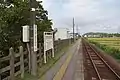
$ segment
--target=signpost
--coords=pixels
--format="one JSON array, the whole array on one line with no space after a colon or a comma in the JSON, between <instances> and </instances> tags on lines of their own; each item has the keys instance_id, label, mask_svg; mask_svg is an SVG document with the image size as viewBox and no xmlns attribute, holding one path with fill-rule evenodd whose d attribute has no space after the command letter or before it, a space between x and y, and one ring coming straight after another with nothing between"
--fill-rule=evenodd
<instances>
[{"instance_id":1,"label":"signpost","mask_svg":"<svg viewBox=\"0 0 120 80\"><path fill-rule=\"evenodd\" d=\"M37 25L34 24L33 26L33 30L31 34L34 36L32 37L34 38L30 38L30 33L29 35L30 31L30 27L28 25L24 26L22 26L23 30L22 29L23 33L23 43L24 41L27 45L27 47L29 54L29 72L34 75L36 75L37 68L37 64L36 60L37 62L36 53L37 49L38 51L37 44ZM32 45L31 43L29 47L29 45L30 41L34 44ZM32 39L32 42L31 40Z\"/></svg>"},{"instance_id":2,"label":"signpost","mask_svg":"<svg viewBox=\"0 0 120 80\"><path fill-rule=\"evenodd\" d=\"M53 32L44 32L44 63L48 62L46 60L46 51L50 50L51 48L52 50L52 57L54 57L54 51L53 38Z\"/></svg>"},{"instance_id":3,"label":"signpost","mask_svg":"<svg viewBox=\"0 0 120 80\"><path fill-rule=\"evenodd\" d=\"M31 57L29 44L30 40L30 38L29 31L30 33L29 28L31 28L27 25L23 26L22 25L23 38L23 42L26 43L29 55L29 73L31 70Z\"/></svg>"}]
</instances>

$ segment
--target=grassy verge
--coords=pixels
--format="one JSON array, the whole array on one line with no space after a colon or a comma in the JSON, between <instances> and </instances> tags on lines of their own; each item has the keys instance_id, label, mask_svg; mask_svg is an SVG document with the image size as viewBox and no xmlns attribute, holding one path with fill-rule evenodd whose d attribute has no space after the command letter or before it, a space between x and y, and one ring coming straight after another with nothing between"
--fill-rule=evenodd
<instances>
[{"instance_id":1,"label":"grassy verge","mask_svg":"<svg viewBox=\"0 0 120 80\"><path fill-rule=\"evenodd\" d=\"M15 80L38 80L38 78L29 74L30 73L25 72L24 77L25 78L21 79L20 76L15 79Z\"/></svg>"}]
</instances>

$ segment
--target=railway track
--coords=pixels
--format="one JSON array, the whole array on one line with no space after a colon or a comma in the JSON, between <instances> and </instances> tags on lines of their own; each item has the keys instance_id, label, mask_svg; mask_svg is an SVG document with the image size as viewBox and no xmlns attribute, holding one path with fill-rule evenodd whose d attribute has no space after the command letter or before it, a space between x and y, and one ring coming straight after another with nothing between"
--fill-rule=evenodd
<instances>
[{"instance_id":1,"label":"railway track","mask_svg":"<svg viewBox=\"0 0 120 80\"><path fill-rule=\"evenodd\" d=\"M85 70L85 80L120 80L120 76L113 70L115 69L111 69L113 68L101 57L103 56L100 56L98 52L92 48L92 46L84 40L82 40L83 48L84 57L85 59L84 58L85 64L84 62Z\"/></svg>"}]
</instances>

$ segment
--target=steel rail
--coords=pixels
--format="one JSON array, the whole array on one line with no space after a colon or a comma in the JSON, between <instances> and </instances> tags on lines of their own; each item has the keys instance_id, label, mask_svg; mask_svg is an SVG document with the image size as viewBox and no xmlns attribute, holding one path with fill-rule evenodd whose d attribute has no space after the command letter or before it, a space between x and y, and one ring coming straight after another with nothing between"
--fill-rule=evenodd
<instances>
[{"instance_id":1,"label":"steel rail","mask_svg":"<svg viewBox=\"0 0 120 80\"><path fill-rule=\"evenodd\" d=\"M85 41L88 45L94 52L102 61L106 66L107 67L108 67L109 71L110 69L112 73L113 72L116 77L120 80L120 77L112 68L100 55L98 53L90 44L90 43L84 40L84 43ZM87 51L88 53L88 50ZM90 55L90 54L89 53L89 55ZM101 80L102 80L102 79L101 78Z\"/></svg>"},{"instance_id":2,"label":"steel rail","mask_svg":"<svg viewBox=\"0 0 120 80\"><path fill-rule=\"evenodd\" d=\"M101 57L95 49L93 49L93 48L88 42L88 44L90 47L95 53L104 63L114 74L119 80L120 80L120 76L111 68L113 67L109 67L111 66Z\"/></svg>"},{"instance_id":3,"label":"steel rail","mask_svg":"<svg viewBox=\"0 0 120 80\"><path fill-rule=\"evenodd\" d=\"M91 62L94 68L99 80L103 80L102 79L100 75L96 66L88 50L86 47L85 43L83 43L86 51L89 56Z\"/></svg>"}]
</instances>

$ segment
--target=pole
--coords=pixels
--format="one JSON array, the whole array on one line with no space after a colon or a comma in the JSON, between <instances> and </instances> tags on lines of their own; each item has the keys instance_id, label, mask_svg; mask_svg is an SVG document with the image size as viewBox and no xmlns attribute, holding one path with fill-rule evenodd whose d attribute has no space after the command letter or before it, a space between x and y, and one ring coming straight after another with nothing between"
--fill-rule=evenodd
<instances>
[{"instance_id":1,"label":"pole","mask_svg":"<svg viewBox=\"0 0 120 80\"><path fill-rule=\"evenodd\" d=\"M76 27L76 34L77 32L76 36L78 39L78 33L79 35L78 30L78 24Z\"/></svg>"},{"instance_id":2,"label":"pole","mask_svg":"<svg viewBox=\"0 0 120 80\"><path fill-rule=\"evenodd\" d=\"M78 26L76 26L76 32L78 35Z\"/></svg>"},{"instance_id":3,"label":"pole","mask_svg":"<svg viewBox=\"0 0 120 80\"><path fill-rule=\"evenodd\" d=\"M74 21L74 17L73 20L73 43L74 41L74 25L75 27Z\"/></svg>"},{"instance_id":4,"label":"pole","mask_svg":"<svg viewBox=\"0 0 120 80\"><path fill-rule=\"evenodd\" d=\"M27 44L27 48L29 55L28 53L29 61L29 72L31 72L31 57L30 50L30 46L28 42Z\"/></svg>"},{"instance_id":5,"label":"pole","mask_svg":"<svg viewBox=\"0 0 120 80\"><path fill-rule=\"evenodd\" d=\"M36 76L37 72L37 59L36 52L34 52L34 30L33 30L35 26L35 20L36 16L35 7L35 2L36 4L35 0L30 0L30 9L31 7L30 16L30 55L31 59L30 60L31 64L30 68L31 66L31 73L30 71L31 75L32 75Z\"/></svg>"}]
</instances>

